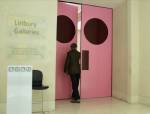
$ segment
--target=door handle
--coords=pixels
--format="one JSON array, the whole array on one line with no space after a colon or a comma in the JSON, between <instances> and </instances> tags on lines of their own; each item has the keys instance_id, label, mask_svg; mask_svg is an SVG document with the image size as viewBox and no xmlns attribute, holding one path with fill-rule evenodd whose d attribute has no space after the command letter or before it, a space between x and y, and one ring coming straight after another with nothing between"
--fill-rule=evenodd
<instances>
[{"instance_id":1,"label":"door handle","mask_svg":"<svg viewBox=\"0 0 150 114\"><path fill-rule=\"evenodd\" d=\"M82 70L89 70L89 51L87 50L82 50Z\"/></svg>"}]
</instances>

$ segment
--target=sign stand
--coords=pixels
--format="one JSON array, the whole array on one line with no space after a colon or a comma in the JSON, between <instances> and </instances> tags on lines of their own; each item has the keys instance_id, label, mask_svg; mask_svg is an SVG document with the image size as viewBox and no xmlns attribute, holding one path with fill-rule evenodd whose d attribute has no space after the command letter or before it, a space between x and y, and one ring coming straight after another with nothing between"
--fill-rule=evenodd
<instances>
[{"instance_id":1,"label":"sign stand","mask_svg":"<svg viewBox=\"0 0 150 114\"><path fill-rule=\"evenodd\" d=\"M7 114L32 114L32 66L26 65L9 65L7 71Z\"/></svg>"}]
</instances>

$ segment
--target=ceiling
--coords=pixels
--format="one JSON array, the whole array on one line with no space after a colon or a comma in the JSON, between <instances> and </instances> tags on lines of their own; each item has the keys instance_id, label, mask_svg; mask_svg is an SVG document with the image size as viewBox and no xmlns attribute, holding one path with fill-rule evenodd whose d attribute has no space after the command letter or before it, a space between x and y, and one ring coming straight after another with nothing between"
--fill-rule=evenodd
<instances>
[{"instance_id":1,"label":"ceiling","mask_svg":"<svg viewBox=\"0 0 150 114\"><path fill-rule=\"evenodd\" d=\"M126 1L127 0L62 0L64 1L77 3L81 3L93 5L105 7L114 8L120 4Z\"/></svg>"}]
</instances>

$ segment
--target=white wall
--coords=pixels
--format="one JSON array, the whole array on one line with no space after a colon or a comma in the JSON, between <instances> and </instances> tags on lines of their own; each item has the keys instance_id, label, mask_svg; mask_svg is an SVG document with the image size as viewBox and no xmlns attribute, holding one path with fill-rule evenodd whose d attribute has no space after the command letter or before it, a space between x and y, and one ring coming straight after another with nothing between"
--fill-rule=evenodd
<instances>
[{"instance_id":1,"label":"white wall","mask_svg":"<svg viewBox=\"0 0 150 114\"><path fill-rule=\"evenodd\" d=\"M128 37L130 40L129 53L130 51L130 69L129 74L130 72L129 79L129 99L128 101L132 103L136 103L138 102L138 98L139 88L138 89L139 81L139 52L140 54L139 49L139 39L140 35L139 26L140 21L139 16L139 12L140 8L139 4L140 6L139 0L129 0L127 1L128 9Z\"/></svg>"},{"instance_id":2,"label":"white wall","mask_svg":"<svg viewBox=\"0 0 150 114\"><path fill-rule=\"evenodd\" d=\"M149 28L150 24L149 19L150 21L150 16L148 12L150 8L150 1L148 0L127 0L127 8L128 16L127 14L128 20L128 31L129 45L130 66L128 78L129 83L128 84L128 93L129 95L128 102L134 103L138 103L149 104L150 106L150 92L149 88L150 84L150 76L149 78L150 72L150 67L149 56L150 58L149 49L149 39L150 35Z\"/></svg>"},{"instance_id":3,"label":"white wall","mask_svg":"<svg viewBox=\"0 0 150 114\"><path fill-rule=\"evenodd\" d=\"M57 0L11 0L1 0L0 3L0 24L1 22L0 31L0 53L1 51L0 62L1 66L0 71L0 113L6 114L4 112L6 107L5 106L7 94L6 92L7 74L7 66L10 64L28 64L33 66L33 69L41 69L44 75L44 83L45 85L49 85L49 89L44 91L44 110L49 111L54 109L55 107L55 80L56 50L56 33L57 11ZM29 18L37 20L43 20L44 25L46 26L46 30L44 31L48 31L42 34L46 37L42 39L34 37L29 37L28 35L27 39L21 37L12 37L9 31L11 27L10 25L9 27L9 22L13 20L12 17L14 18L16 17ZM21 56L20 55L10 54L11 46L27 47L33 47L39 51L43 55L41 58L36 55L32 54L26 55L25 54ZM38 96L38 92L33 92L37 95L34 96ZM38 100L39 97L38 97L33 100ZM37 47L42 47L42 49L41 49ZM39 106L38 104L35 106Z\"/></svg>"},{"instance_id":4,"label":"white wall","mask_svg":"<svg viewBox=\"0 0 150 114\"><path fill-rule=\"evenodd\" d=\"M150 43L149 45L150 39L150 28L149 30L150 24L150 12L149 14L150 8L150 1L148 0L142 0L140 4L141 7L140 12L140 41L139 39L140 43L140 78L139 85L140 83L139 87L140 91L139 89L139 99L141 103L148 104L150 105L150 88L149 90L150 84L150 51L149 47L150 49Z\"/></svg>"},{"instance_id":5,"label":"white wall","mask_svg":"<svg viewBox=\"0 0 150 114\"><path fill-rule=\"evenodd\" d=\"M150 15L148 12L150 9L150 1L148 0L126 0L126 4L118 6L119 7L114 8L114 35L113 40L114 38L113 49L113 55L114 53L113 60L113 96L127 101L131 103L141 103L150 105L150 92L149 88L150 84L150 66L149 57L150 59L149 44L150 40L149 39L150 35L149 28L150 24L149 19L150 21Z\"/></svg>"},{"instance_id":6,"label":"white wall","mask_svg":"<svg viewBox=\"0 0 150 114\"><path fill-rule=\"evenodd\" d=\"M129 78L128 78L130 74L129 72L130 64L130 51L129 53L130 45L130 40L128 37L128 30L127 32L128 27L128 23L127 19L128 14L127 9L127 2L125 1L113 9L113 59L112 82L112 95L113 97L121 99L127 101L129 96L129 88L128 84L129 82Z\"/></svg>"}]
</instances>

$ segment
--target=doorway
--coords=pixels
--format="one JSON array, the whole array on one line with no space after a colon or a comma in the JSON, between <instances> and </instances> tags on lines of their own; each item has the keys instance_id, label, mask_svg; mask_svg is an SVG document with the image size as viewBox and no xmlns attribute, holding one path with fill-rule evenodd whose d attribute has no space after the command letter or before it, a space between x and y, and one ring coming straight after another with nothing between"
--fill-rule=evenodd
<instances>
[{"instance_id":1,"label":"doorway","mask_svg":"<svg viewBox=\"0 0 150 114\"><path fill-rule=\"evenodd\" d=\"M111 81L112 51L112 9L108 8L92 6L88 5L81 5L63 2L59 2L58 5L58 9L57 32L57 50L56 55L57 59L56 64L56 99L66 99L71 97L71 82L69 76L66 75L63 71L64 63L66 56L68 49L69 51L70 44L74 42L78 44L78 49L81 53L81 77L80 90L81 98L90 98L103 97L107 97L111 96Z\"/></svg>"}]
</instances>

